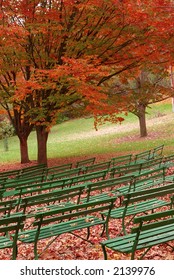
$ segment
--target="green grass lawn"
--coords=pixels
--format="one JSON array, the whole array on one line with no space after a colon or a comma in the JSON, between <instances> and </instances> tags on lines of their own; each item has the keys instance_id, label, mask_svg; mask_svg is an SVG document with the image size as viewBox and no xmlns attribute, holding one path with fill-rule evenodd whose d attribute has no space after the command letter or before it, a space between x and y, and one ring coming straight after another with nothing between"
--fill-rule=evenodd
<instances>
[{"instance_id":1,"label":"green grass lawn","mask_svg":"<svg viewBox=\"0 0 174 280\"><path fill-rule=\"evenodd\" d=\"M51 130L48 141L48 158L65 158L76 156L89 156L100 154L114 153L115 155L120 154L136 153L164 143L165 145L164 154L170 154L174 153L174 113L172 113L171 103L160 103L154 105L148 109L147 120L148 138L139 138L139 129L138 118L131 114L124 116L125 120L121 125L108 123L100 127L98 131L95 131L93 124L93 118L79 119L71 120L55 126ZM20 161L19 143L18 138L15 136L8 139L9 151L5 152L2 139L0 142L0 163L16 162ZM33 131L28 140L30 160L36 160L37 156L37 148L35 131Z\"/></svg>"}]
</instances>

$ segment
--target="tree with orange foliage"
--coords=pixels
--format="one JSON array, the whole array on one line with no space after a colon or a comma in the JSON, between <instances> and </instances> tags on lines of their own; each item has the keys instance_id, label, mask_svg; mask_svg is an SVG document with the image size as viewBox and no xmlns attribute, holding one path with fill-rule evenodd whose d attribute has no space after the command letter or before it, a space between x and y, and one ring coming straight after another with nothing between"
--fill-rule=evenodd
<instances>
[{"instance_id":1,"label":"tree with orange foliage","mask_svg":"<svg viewBox=\"0 0 174 280\"><path fill-rule=\"evenodd\" d=\"M122 1L116 0L27 0L6 0L1 2L1 52L4 56L13 58L18 66L18 75L12 80L14 92L11 100L20 113L21 103L24 109L21 117L25 116L28 124L36 127L38 147L38 163L47 163L47 142L49 130L57 118L57 114L65 110L74 104L84 104L86 109L94 114L96 118L104 115L105 120L110 114L112 121L120 120L116 114L118 110L108 102L107 90L104 85L105 81L124 72L128 72L142 64L156 54L155 45L155 27L152 28L154 20L154 5L162 4L160 0L150 1L138 1L126 0ZM1 70L4 67L1 60ZM7 53L10 47L11 53Z\"/></svg>"}]
</instances>

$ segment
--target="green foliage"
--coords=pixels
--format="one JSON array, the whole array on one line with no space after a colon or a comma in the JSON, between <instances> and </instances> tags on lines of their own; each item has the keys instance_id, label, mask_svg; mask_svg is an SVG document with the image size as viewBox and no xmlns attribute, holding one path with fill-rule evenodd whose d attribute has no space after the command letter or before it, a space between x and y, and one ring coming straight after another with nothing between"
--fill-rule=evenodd
<instances>
[{"instance_id":1,"label":"green foliage","mask_svg":"<svg viewBox=\"0 0 174 280\"><path fill-rule=\"evenodd\" d=\"M0 124L0 135L1 139L13 136L14 134L14 129L10 122L8 121L10 120L5 119L1 121Z\"/></svg>"},{"instance_id":2,"label":"green foliage","mask_svg":"<svg viewBox=\"0 0 174 280\"><path fill-rule=\"evenodd\" d=\"M8 141L8 137L10 137L14 135L14 129L12 125L11 124L8 119L5 119L1 121L0 124L0 136L3 140L4 146L4 150L7 151L9 150Z\"/></svg>"}]
</instances>

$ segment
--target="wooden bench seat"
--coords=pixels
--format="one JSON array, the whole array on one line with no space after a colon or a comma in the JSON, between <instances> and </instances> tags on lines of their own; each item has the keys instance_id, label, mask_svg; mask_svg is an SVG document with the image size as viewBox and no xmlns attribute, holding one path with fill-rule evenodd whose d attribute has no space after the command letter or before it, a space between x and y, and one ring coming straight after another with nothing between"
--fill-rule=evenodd
<instances>
[{"instance_id":1,"label":"wooden bench seat","mask_svg":"<svg viewBox=\"0 0 174 280\"><path fill-rule=\"evenodd\" d=\"M174 241L174 211L172 208L171 210L163 211L147 215L134 218L134 226L132 229L131 233L125 236L121 236L108 240L101 242L102 250L103 248L104 258L107 259L107 253L106 248L110 248L112 250L131 255L131 260L135 259L136 255L136 251L140 250L144 251L141 254L140 259L143 259L147 253L153 246L158 245L165 243L170 247L174 249L172 245L168 242Z\"/></svg>"}]
</instances>

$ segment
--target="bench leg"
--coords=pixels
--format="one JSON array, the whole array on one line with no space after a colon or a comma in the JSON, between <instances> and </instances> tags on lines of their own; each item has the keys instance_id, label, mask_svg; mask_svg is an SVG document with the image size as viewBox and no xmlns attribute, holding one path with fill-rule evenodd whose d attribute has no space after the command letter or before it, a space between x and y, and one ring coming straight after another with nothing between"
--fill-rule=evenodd
<instances>
[{"instance_id":1,"label":"bench leg","mask_svg":"<svg viewBox=\"0 0 174 280\"><path fill-rule=\"evenodd\" d=\"M139 260L142 260L143 258L152 247L151 245L150 247L146 249L144 253L140 256ZM131 255L131 260L134 260L135 256L135 254L136 250L134 250Z\"/></svg>"},{"instance_id":2,"label":"bench leg","mask_svg":"<svg viewBox=\"0 0 174 280\"><path fill-rule=\"evenodd\" d=\"M34 245L34 259L37 260L38 260L37 246L37 242L35 242Z\"/></svg>"},{"instance_id":3,"label":"bench leg","mask_svg":"<svg viewBox=\"0 0 174 280\"><path fill-rule=\"evenodd\" d=\"M104 258L106 261L107 259L107 254L105 245L101 244L103 252Z\"/></svg>"},{"instance_id":4,"label":"bench leg","mask_svg":"<svg viewBox=\"0 0 174 280\"><path fill-rule=\"evenodd\" d=\"M18 249L16 244L13 248L12 259L12 260L16 260Z\"/></svg>"},{"instance_id":5,"label":"bench leg","mask_svg":"<svg viewBox=\"0 0 174 280\"><path fill-rule=\"evenodd\" d=\"M45 247L40 254L38 254L37 249L37 242L35 242L34 247L34 252L35 260L38 260L39 259L39 255L40 257L43 253L43 252L47 250L50 246L59 236L60 235L57 236L51 240L48 244L48 245L45 246Z\"/></svg>"}]
</instances>

